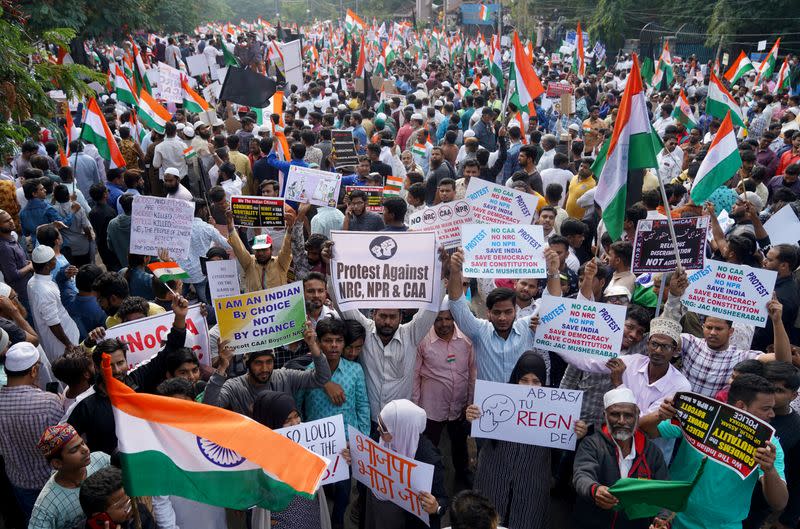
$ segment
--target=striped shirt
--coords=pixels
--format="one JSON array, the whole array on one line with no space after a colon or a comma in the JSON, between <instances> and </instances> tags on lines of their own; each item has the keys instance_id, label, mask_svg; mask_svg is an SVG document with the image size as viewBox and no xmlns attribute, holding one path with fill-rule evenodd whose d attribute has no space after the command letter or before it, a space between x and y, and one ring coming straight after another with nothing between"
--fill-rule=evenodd
<instances>
[{"instance_id":1,"label":"striped shirt","mask_svg":"<svg viewBox=\"0 0 800 529\"><path fill-rule=\"evenodd\" d=\"M52 470L46 460L37 447L39 439L47 426L58 424L64 413L63 403L58 395L43 391L33 386L5 386L0 389L0 453L5 461L6 473L12 485L25 489L41 489L49 478Z\"/></svg>"}]
</instances>

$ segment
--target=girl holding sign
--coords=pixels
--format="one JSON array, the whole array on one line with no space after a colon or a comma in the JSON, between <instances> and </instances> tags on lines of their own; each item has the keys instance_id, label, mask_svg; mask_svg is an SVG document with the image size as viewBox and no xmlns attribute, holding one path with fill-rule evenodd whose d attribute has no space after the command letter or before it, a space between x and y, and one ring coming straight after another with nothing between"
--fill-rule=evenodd
<instances>
[{"instance_id":1,"label":"girl holding sign","mask_svg":"<svg viewBox=\"0 0 800 529\"><path fill-rule=\"evenodd\" d=\"M475 488L490 499L500 515L501 525L518 529L550 529L550 518L551 448L497 440L488 440L481 446L476 471ZM518 360L511 374L509 383L541 387L546 379L547 368L542 357L532 351L527 351ZM473 421L480 418L481 412L479 405L473 404L466 408L466 420ZM582 420L575 423L575 432L579 439L587 434L587 426Z\"/></svg>"}]
</instances>

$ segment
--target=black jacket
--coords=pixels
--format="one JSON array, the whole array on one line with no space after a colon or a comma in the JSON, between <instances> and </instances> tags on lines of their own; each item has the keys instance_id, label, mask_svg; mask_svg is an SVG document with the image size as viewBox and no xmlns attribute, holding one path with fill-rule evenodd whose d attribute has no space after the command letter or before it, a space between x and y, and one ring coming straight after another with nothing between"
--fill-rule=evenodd
<instances>
[{"instance_id":1,"label":"black jacket","mask_svg":"<svg viewBox=\"0 0 800 529\"><path fill-rule=\"evenodd\" d=\"M99 380L94 386L94 393L80 401L75 407L67 420L86 441L88 446L92 452L101 451L111 455L116 451L118 442L115 431L115 423L111 403L103 383ZM157 386L164 380L166 371L166 357L170 351L185 346L186 330L173 327L167 337L166 343L159 353L149 360L138 365L133 371L129 372L125 380L126 384L137 392L154 393Z\"/></svg>"},{"instance_id":2,"label":"black jacket","mask_svg":"<svg viewBox=\"0 0 800 529\"><path fill-rule=\"evenodd\" d=\"M596 506L593 499L596 489L602 485L610 487L621 478L617 457L618 448L604 425L601 431L586 437L577 448L574 464L573 484L578 494L576 507L574 513L575 527L582 529L647 529L653 520L649 518L631 520L621 511L605 510ZM644 434L637 430L634 437L636 456L627 477L663 480L669 479L667 468L660 449L646 438Z\"/></svg>"}]
</instances>

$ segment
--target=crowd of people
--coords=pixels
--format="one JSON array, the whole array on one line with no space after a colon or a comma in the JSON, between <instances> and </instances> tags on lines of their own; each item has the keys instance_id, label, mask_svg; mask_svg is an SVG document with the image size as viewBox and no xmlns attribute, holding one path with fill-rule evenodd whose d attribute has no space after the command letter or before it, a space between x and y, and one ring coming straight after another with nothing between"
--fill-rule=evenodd
<instances>
[{"instance_id":1,"label":"crowd of people","mask_svg":"<svg viewBox=\"0 0 800 529\"><path fill-rule=\"evenodd\" d=\"M739 132L740 169L702 205L691 202L692 183L722 121L705 111L712 65L688 59L676 67L672 84L649 89L648 112L662 143L657 167L643 171L641 189L631 189L620 240L610 240L594 197L599 181L593 163L614 128L631 61L591 62L584 76L535 49L530 59L542 83L556 83L575 95L570 109L541 96L524 113L494 80L484 57L443 60L435 53L400 53L384 74L394 87L374 100L356 89L355 67L330 48L338 41L317 27L301 29L314 51L305 55L303 85L285 85L282 113L263 117L261 111L224 100L212 105L214 119L173 104L163 131L134 129L131 107L112 92L97 96L126 165L114 168L95 145L63 127L83 127L85 102L69 102L71 123L56 115L45 128L30 122L30 135L4 163L0 177L0 448L5 526L36 529L193 527L392 528L425 527L424 522L349 479L323 488L313 500L298 497L283 511L241 513L175 496L130 498L124 490L114 415L101 373L102 357L109 356L114 377L135 390L219 406L276 428L334 416L400 454L435 466L432 489L418 492L431 527L541 529L564 523L577 528L775 528L796 529L800 515L800 300L798 244L773 244L763 224L785 207L800 215L800 87L744 75L731 89L748 122ZM464 199L471 179L488 180L537 197L535 220L546 238L546 279L471 279L463 275L464 251L441 252L443 300L437 310L384 309L339 311L330 272L332 231L403 232L411 215L441 203ZM678 218L708 216L712 227L706 258L775 271L777 278L765 328L690 312L680 301L689 283L685 270L637 277L630 269L638 221ZM681 390L715 398L773 425L776 436L753 455L760 469L743 480L728 467L709 461L682 512L629 520L609 488L622 477L692 481L703 458L674 425L673 395ZM482 419L473 398L476 379L584 391L575 452L506 441L472 441L469 422ZM242 355L220 338L205 262L235 260L243 294L302 280L307 319L302 341ZM186 58L199 53L221 67L230 55L250 69L283 78L274 35L243 31L237 37L209 32L95 46L95 67L104 70L128 58L185 69ZM535 347L539 303L551 295L625 306L623 346L614 359L580 361ZM280 197L291 165L340 172L344 186L387 186L390 175L404 181L399 193L384 196L380 213L370 209L366 191L341 192L337 204L326 207L286 202L284 228L245 228L235 225L229 201L236 195ZM171 257L130 254L133 202L141 194L191 202L194 212L188 256L176 260L189 279L160 282L146 265ZM129 366L125 341L105 338L108 328L170 311L175 318L159 352L144 364ZM200 303L209 328L209 365L185 344L189 305ZM358 161L352 167L338 164L331 131L351 130ZM376 36L407 52L423 41L413 30L393 24ZM685 93L697 123L674 118L680 92ZM788 57L795 78L798 57ZM336 68L321 67L320 53ZM201 89L213 79L197 77Z\"/></svg>"}]
</instances>

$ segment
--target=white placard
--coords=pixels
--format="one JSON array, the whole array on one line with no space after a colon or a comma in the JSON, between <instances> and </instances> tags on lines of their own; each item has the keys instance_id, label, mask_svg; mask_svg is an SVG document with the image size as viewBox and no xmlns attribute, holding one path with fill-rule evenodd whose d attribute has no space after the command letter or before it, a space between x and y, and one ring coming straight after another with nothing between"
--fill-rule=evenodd
<instances>
[{"instance_id":1,"label":"white placard","mask_svg":"<svg viewBox=\"0 0 800 529\"><path fill-rule=\"evenodd\" d=\"M766 48L767 44L767 40L762 40L757 42L757 51L764 51Z\"/></svg>"},{"instance_id":2,"label":"white placard","mask_svg":"<svg viewBox=\"0 0 800 529\"><path fill-rule=\"evenodd\" d=\"M334 243L331 273L335 294L340 310L344 311L365 308L414 308L438 311L441 303L441 265L436 248L436 235L432 232L367 232L331 231L331 239Z\"/></svg>"},{"instance_id":3,"label":"white placard","mask_svg":"<svg viewBox=\"0 0 800 529\"><path fill-rule=\"evenodd\" d=\"M800 220L790 204L786 204L768 219L764 224L764 228L767 232L770 239L771 245L784 244L798 245L800 238Z\"/></svg>"},{"instance_id":4,"label":"white placard","mask_svg":"<svg viewBox=\"0 0 800 529\"><path fill-rule=\"evenodd\" d=\"M478 178L471 178L467 188L465 198L471 205L475 221L479 223L498 224L531 224L534 218L539 198L534 195L518 191L514 189L482 180Z\"/></svg>"},{"instance_id":5,"label":"white placard","mask_svg":"<svg viewBox=\"0 0 800 529\"><path fill-rule=\"evenodd\" d=\"M341 453L347 446L343 418L341 414L330 417L302 423L298 425L274 430L276 432L301 445L313 452L329 460L329 464L319 486L346 480L350 477L349 467Z\"/></svg>"},{"instance_id":6,"label":"white placard","mask_svg":"<svg viewBox=\"0 0 800 529\"><path fill-rule=\"evenodd\" d=\"M237 261L232 259L225 259L223 260L212 260L206 261L206 267L209 286L212 299L241 295L238 270Z\"/></svg>"},{"instance_id":7,"label":"white placard","mask_svg":"<svg viewBox=\"0 0 800 529\"><path fill-rule=\"evenodd\" d=\"M157 256L160 249L167 249L171 259L183 259L188 257L191 236L192 220L194 216L194 204L184 200L141 195L136 195L133 200L131 228L130 253L142 255Z\"/></svg>"},{"instance_id":8,"label":"white placard","mask_svg":"<svg viewBox=\"0 0 800 529\"><path fill-rule=\"evenodd\" d=\"M162 349L162 342L166 341L174 320L174 313L170 311L156 315L113 326L105 330L105 339L117 338L124 342L128 345L127 360L131 368L150 358ZM206 321L200 310L200 304L190 306L186 321L186 333L185 346L191 349L197 356L201 364L207 365L211 363L208 332Z\"/></svg>"},{"instance_id":9,"label":"white placard","mask_svg":"<svg viewBox=\"0 0 800 529\"><path fill-rule=\"evenodd\" d=\"M475 380L474 404L481 408L481 417L471 422L471 437L493 439L540 446L574 450L577 438L574 429L575 423L580 419L583 391Z\"/></svg>"},{"instance_id":10,"label":"white placard","mask_svg":"<svg viewBox=\"0 0 800 529\"><path fill-rule=\"evenodd\" d=\"M538 225L487 224L461 224L461 239L464 252L463 273L465 277L488 278L543 278L547 276L544 255L544 240L543 227Z\"/></svg>"},{"instance_id":11,"label":"white placard","mask_svg":"<svg viewBox=\"0 0 800 529\"><path fill-rule=\"evenodd\" d=\"M377 443L351 426L348 426L353 477L371 490L378 499L390 501L418 517L429 526L429 516L423 509L419 499L419 492L431 492L434 468L432 465L403 456Z\"/></svg>"},{"instance_id":12,"label":"white placard","mask_svg":"<svg viewBox=\"0 0 800 529\"><path fill-rule=\"evenodd\" d=\"M769 317L767 303L771 299L778 272L764 269L760 269L713 260L707 260L704 268L688 275L689 285L681 299L682 303L690 311L735 322L739 322L764 328Z\"/></svg>"},{"instance_id":13,"label":"white placard","mask_svg":"<svg viewBox=\"0 0 800 529\"><path fill-rule=\"evenodd\" d=\"M626 311L625 306L544 295L541 299L539 310L540 322L536 330L535 343L537 348L557 352L563 356L576 355L583 356L587 355L607 360L618 356L621 349Z\"/></svg>"},{"instance_id":14,"label":"white placard","mask_svg":"<svg viewBox=\"0 0 800 529\"><path fill-rule=\"evenodd\" d=\"M448 249L455 248L461 245L461 233L459 227L464 224L475 222L468 202L464 200L457 200L451 202L441 203L412 214L409 218L409 229L416 231L435 231L437 238L437 244Z\"/></svg>"},{"instance_id":15,"label":"white placard","mask_svg":"<svg viewBox=\"0 0 800 529\"><path fill-rule=\"evenodd\" d=\"M209 73L209 68L207 60L205 54L197 54L199 55L188 56L186 59L188 70L191 76L200 76Z\"/></svg>"},{"instance_id":16,"label":"white placard","mask_svg":"<svg viewBox=\"0 0 800 529\"><path fill-rule=\"evenodd\" d=\"M285 76L287 87L294 85L300 89L304 86L301 42L300 39L280 44L281 51L283 58L285 72Z\"/></svg>"},{"instance_id":17,"label":"white placard","mask_svg":"<svg viewBox=\"0 0 800 529\"><path fill-rule=\"evenodd\" d=\"M158 67L159 80L158 85L158 89L159 97L167 102L182 103L183 99L183 92L181 84L181 71L166 64L159 62Z\"/></svg>"},{"instance_id":18,"label":"white placard","mask_svg":"<svg viewBox=\"0 0 800 529\"><path fill-rule=\"evenodd\" d=\"M309 203L313 205L335 207L338 198L341 181L341 174L292 165L286 180L285 200L303 203Z\"/></svg>"}]
</instances>

